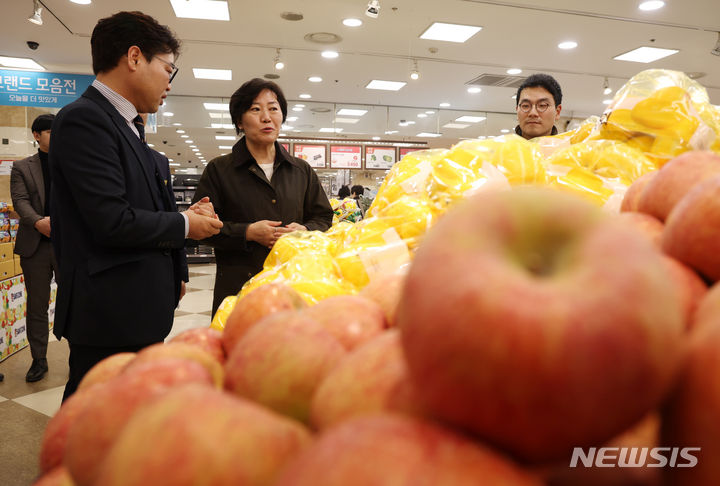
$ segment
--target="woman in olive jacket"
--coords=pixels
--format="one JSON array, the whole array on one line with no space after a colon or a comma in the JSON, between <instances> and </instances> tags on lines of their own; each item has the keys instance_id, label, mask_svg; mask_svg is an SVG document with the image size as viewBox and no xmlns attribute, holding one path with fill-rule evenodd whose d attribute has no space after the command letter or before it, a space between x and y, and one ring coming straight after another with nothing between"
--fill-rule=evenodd
<instances>
[{"instance_id":1,"label":"woman in olive jacket","mask_svg":"<svg viewBox=\"0 0 720 486\"><path fill-rule=\"evenodd\" d=\"M213 203L216 214L224 224L220 233L202 242L214 247L217 267L212 310L214 314L225 296L237 294L247 280L260 271L271 248L281 235L298 230L326 230L331 226L333 213L327 197L314 170L303 160L292 156L276 141L287 114L287 102L279 86L273 82L255 78L243 84L232 96L229 103L231 118L238 134L242 131L245 135L234 145L231 153L211 160L202 175L193 202L207 195Z\"/></svg>"}]
</instances>

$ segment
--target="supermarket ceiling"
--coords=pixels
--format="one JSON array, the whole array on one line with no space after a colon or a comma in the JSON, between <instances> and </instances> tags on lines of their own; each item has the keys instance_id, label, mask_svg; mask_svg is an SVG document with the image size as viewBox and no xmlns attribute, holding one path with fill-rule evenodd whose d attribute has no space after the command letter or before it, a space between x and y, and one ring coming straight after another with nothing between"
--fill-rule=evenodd
<instances>
[{"instance_id":1,"label":"supermarket ceiling","mask_svg":"<svg viewBox=\"0 0 720 486\"><path fill-rule=\"evenodd\" d=\"M698 81L709 90L711 102L720 105L720 57L711 54L720 30L720 14L715 0L666 0L663 8L653 11L639 10L640 0L577 1L573 0L505 1L457 0L381 0L378 18L366 17L367 0L274 0L263 2L228 0L229 21L177 18L169 0L94 0L85 6L66 0L42 0L44 25L38 26L25 21L34 9L32 0L3 1L3 14L0 20L0 56L30 57L52 72L91 73L89 36L97 20L121 9L142 11L169 25L184 42L177 75L166 106L160 111L158 140L165 139L181 153L178 160L191 160L174 123L178 122L207 158L223 153L232 141L218 142L216 136L235 132L210 127L212 123L229 123L228 119L212 118L202 102L226 103L231 93L245 80L275 73L292 107L304 103L303 111L290 112L288 136L320 137L319 128L342 129L336 136L363 139L378 135L396 140L416 139L418 133L442 133L441 140L497 134L514 126L514 87L481 85L479 93L468 93L468 83L477 78L510 83L508 68L521 69L520 78L540 71L556 76L564 91L563 114L578 119L603 113L603 90L605 78L613 92L639 71L658 67L700 74ZM478 26L482 29L462 44L419 37L435 22ZM677 54L646 64L612 59L641 46L676 49ZM192 68L231 69L232 80L195 79ZM374 79L408 83L398 91L378 91L365 88ZM336 114L340 108L368 110L356 120ZM482 122L462 123L454 121L465 114L486 117ZM578 47L566 51L557 47L564 41L575 41ZM347 18L361 19L361 26L349 27L342 23ZM332 60L320 56L324 50L334 50L340 55ZM278 50L285 67L280 71L274 67ZM38 50L30 50L25 42L39 42ZM409 78L416 68L420 76L416 81ZM308 81L311 76L321 77L321 82ZM416 122L399 126L401 120Z\"/></svg>"}]
</instances>

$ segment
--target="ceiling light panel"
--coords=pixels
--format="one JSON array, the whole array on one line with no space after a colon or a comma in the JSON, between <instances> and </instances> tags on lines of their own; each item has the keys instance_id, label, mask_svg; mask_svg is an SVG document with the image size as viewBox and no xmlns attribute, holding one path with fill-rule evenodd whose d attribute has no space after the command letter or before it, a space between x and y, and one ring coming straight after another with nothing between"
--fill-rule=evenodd
<instances>
[{"instance_id":1,"label":"ceiling light panel","mask_svg":"<svg viewBox=\"0 0 720 486\"><path fill-rule=\"evenodd\" d=\"M191 68L196 79L226 80L232 80L232 70L226 69L220 69L198 68Z\"/></svg>"},{"instance_id":2,"label":"ceiling light panel","mask_svg":"<svg viewBox=\"0 0 720 486\"><path fill-rule=\"evenodd\" d=\"M354 124L360 121L360 119L356 118L336 118L335 117L334 122L335 123Z\"/></svg>"},{"instance_id":3,"label":"ceiling light panel","mask_svg":"<svg viewBox=\"0 0 720 486\"><path fill-rule=\"evenodd\" d=\"M366 85L366 89L381 90L394 91L398 91L404 87L408 83L402 82L389 81L379 80L372 80Z\"/></svg>"},{"instance_id":4,"label":"ceiling light panel","mask_svg":"<svg viewBox=\"0 0 720 486\"><path fill-rule=\"evenodd\" d=\"M217 140L234 140L237 138L234 136L216 135L215 138Z\"/></svg>"},{"instance_id":5,"label":"ceiling light panel","mask_svg":"<svg viewBox=\"0 0 720 486\"><path fill-rule=\"evenodd\" d=\"M170 0L172 7L177 18L185 18L209 20L230 21L228 2L224 0Z\"/></svg>"},{"instance_id":6,"label":"ceiling light panel","mask_svg":"<svg viewBox=\"0 0 720 486\"><path fill-rule=\"evenodd\" d=\"M472 125L467 124L457 123L448 123L442 126L445 128L458 129L462 129L467 128Z\"/></svg>"},{"instance_id":7,"label":"ceiling light panel","mask_svg":"<svg viewBox=\"0 0 720 486\"><path fill-rule=\"evenodd\" d=\"M457 24L452 24L437 22L435 22L424 32L420 35L420 39L444 41L458 43L464 43L482 29L482 27Z\"/></svg>"},{"instance_id":8,"label":"ceiling light panel","mask_svg":"<svg viewBox=\"0 0 720 486\"><path fill-rule=\"evenodd\" d=\"M487 119L483 116L471 116L465 115L467 116L461 116L454 121L458 122L477 123L478 123Z\"/></svg>"},{"instance_id":9,"label":"ceiling light panel","mask_svg":"<svg viewBox=\"0 0 720 486\"><path fill-rule=\"evenodd\" d=\"M10 67L23 69L42 70L46 69L40 65L32 59L26 58L21 58L0 56L0 65L7 67Z\"/></svg>"},{"instance_id":10,"label":"ceiling light panel","mask_svg":"<svg viewBox=\"0 0 720 486\"><path fill-rule=\"evenodd\" d=\"M680 50L672 49L667 49L643 46L615 57L613 59L617 60L644 63L650 63L677 53Z\"/></svg>"},{"instance_id":11,"label":"ceiling light panel","mask_svg":"<svg viewBox=\"0 0 720 486\"><path fill-rule=\"evenodd\" d=\"M351 109L343 108L337 111L337 115L344 116L362 116L366 114L368 110L356 109Z\"/></svg>"},{"instance_id":12,"label":"ceiling light panel","mask_svg":"<svg viewBox=\"0 0 720 486\"><path fill-rule=\"evenodd\" d=\"M204 108L209 111L212 110L224 111L229 112L229 105L225 103L217 103L205 102L207 103L203 103Z\"/></svg>"}]
</instances>

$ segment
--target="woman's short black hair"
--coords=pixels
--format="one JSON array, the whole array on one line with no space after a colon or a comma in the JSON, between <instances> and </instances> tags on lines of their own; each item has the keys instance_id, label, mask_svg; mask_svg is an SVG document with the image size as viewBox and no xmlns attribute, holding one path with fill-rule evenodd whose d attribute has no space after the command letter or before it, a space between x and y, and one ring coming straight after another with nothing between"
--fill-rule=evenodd
<instances>
[{"instance_id":1,"label":"woman's short black hair","mask_svg":"<svg viewBox=\"0 0 720 486\"><path fill-rule=\"evenodd\" d=\"M339 199L343 199L349 197L351 193L350 192L350 188L346 185L342 185L338 191L338 197Z\"/></svg>"},{"instance_id":2,"label":"woman's short black hair","mask_svg":"<svg viewBox=\"0 0 720 486\"><path fill-rule=\"evenodd\" d=\"M520 101L521 93L523 89L535 87L541 87L547 90L553 97L556 107L562 104L562 91L558 82L550 75L540 73L538 74L534 74L528 77L517 90L516 97L516 108Z\"/></svg>"},{"instance_id":3,"label":"woman's short black hair","mask_svg":"<svg viewBox=\"0 0 720 486\"><path fill-rule=\"evenodd\" d=\"M180 42L166 25L161 25L152 17L138 11L123 11L98 21L91 35L91 47L93 71L96 74L109 71L116 67L122 56L126 55L130 47L137 46L149 62L156 55L162 53L173 53L177 58L180 48Z\"/></svg>"},{"instance_id":4,"label":"woman's short black hair","mask_svg":"<svg viewBox=\"0 0 720 486\"><path fill-rule=\"evenodd\" d=\"M351 192L359 196L364 194L364 187L361 185L353 185L351 189Z\"/></svg>"},{"instance_id":5,"label":"woman's short black hair","mask_svg":"<svg viewBox=\"0 0 720 486\"><path fill-rule=\"evenodd\" d=\"M259 78L255 78L246 82L234 92L230 99L229 108L232 122L238 135L241 131L238 126L244 113L249 110L255 100L262 91L269 90L275 94L281 109L283 117L283 124L286 120L287 114L287 101L280 87L274 82Z\"/></svg>"}]
</instances>

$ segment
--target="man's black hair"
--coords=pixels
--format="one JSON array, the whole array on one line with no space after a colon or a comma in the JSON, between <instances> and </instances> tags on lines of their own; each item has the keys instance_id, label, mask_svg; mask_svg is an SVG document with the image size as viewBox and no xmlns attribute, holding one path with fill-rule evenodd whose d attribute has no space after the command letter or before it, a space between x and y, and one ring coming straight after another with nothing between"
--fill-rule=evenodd
<instances>
[{"instance_id":1,"label":"man's black hair","mask_svg":"<svg viewBox=\"0 0 720 486\"><path fill-rule=\"evenodd\" d=\"M241 131L238 126L244 113L248 111L259 94L266 89L271 91L275 94L283 115L283 124L286 120L287 112L287 101L280 87L274 82L259 78L255 78L246 82L232 94L229 104L229 109L232 122L238 135Z\"/></svg>"},{"instance_id":2,"label":"man's black hair","mask_svg":"<svg viewBox=\"0 0 720 486\"><path fill-rule=\"evenodd\" d=\"M180 47L180 42L166 25L161 25L152 17L138 11L127 12L123 11L98 21L91 36L92 67L95 74L107 72L113 69L132 46L137 46L149 62L156 54L173 53L177 58Z\"/></svg>"},{"instance_id":3,"label":"man's black hair","mask_svg":"<svg viewBox=\"0 0 720 486\"><path fill-rule=\"evenodd\" d=\"M534 74L528 77L517 90L516 97L516 108L519 104L522 90L534 87L542 87L552 94L556 107L562 104L562 91L558 82L551 76L541 73L539 74Z\"/></svg>"}]
</instances>

